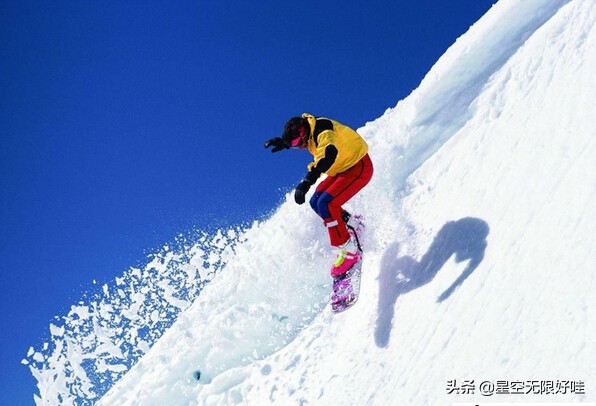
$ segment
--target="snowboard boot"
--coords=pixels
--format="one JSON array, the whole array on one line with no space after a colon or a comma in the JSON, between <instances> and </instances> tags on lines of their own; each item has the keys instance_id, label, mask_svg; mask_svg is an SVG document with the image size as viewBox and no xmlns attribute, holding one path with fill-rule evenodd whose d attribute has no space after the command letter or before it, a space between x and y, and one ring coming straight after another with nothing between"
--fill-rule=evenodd
<instances>
[{"instance_id":1,"label":"snowboard boot","mask_svg":"<svg viewBox=\"0 0 596 406\"><path fill-rule=\"evenodd\" d=\"M360 260L361 256L361 251L358 247L357 243L352 237L346 243L339 247L338 246L339 250L337 258L332 267L330 273L333 278L338 278L345 274L350 268Z\"/></svg>"},{"instance_id":2,"label":"snowboard boot","mask_svg":"<svg viewBox=\"0 0 596 406\"><path fill-rule=\"evenodd\" d=\"M360 235L364 230L364 223L362 215L353 215L348 212L343 210L341 214L342 219L346 225L351 238L356 244L357 248L361 253L363 250L362 243L360 239Z\"/></svg>"}]
</instances>

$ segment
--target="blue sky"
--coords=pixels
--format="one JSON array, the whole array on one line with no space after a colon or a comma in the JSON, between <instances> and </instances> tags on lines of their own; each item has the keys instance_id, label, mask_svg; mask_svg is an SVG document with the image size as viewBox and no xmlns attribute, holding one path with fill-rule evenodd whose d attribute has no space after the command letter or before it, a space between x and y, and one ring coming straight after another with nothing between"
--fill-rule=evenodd
<instances>
[{"instance_id":1,"label":"blue sky","mask_svg":"<svg viewBox=\"0 0 596 406\"><path fill-rule=\"evenodd\" d=\"M51 2L5 1L0 4L0 271L1 382L0 404L33 404L34 381L26 367L19 364L30 346L38 346L48 334L48 326L54 317L64 315L93 284L107 282L175 238L194 229L210 229L265 217L302 177L309 154L292 151L273 155L262 147L265 140L279 134L287 118L305 111L331 117L357 128L379 116L409 94L448 47L491 7L493 1L333 1L323 2L153 1L117 2L56 0Z\"/></svg>"}]
</instances>

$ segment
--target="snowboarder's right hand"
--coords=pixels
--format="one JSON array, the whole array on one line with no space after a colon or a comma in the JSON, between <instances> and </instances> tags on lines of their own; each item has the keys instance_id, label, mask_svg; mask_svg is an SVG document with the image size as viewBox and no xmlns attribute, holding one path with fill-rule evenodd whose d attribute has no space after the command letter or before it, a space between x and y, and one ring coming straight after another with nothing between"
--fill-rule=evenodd
<instances>
[{"instance_id":1,"label":"snowboarder's right hand","mask_svg":"<svg viewBox=\"0 0 596 406\"><path fill-rule=\"evenodd\" d=\"M289 147L284 141L281 137L276 137L269 140L265 143L265 148L273 147L271 151L274 153L277 152L281 151L285 149L289 149Z\"/></svg>"},{"instance_id":2,"label":"snowboarder's right hand","mask_svg":"<svg viewBox=\"0 0 596 406\"><path fill-rule=\"evenodd\" d=\"M310 181L305 179L305 180L301 181L296 188L295 191L294 198L295 196L295 202L300 205L304 203L305 201L305 196L312 184Z\"/></svg>"}]
</instances>

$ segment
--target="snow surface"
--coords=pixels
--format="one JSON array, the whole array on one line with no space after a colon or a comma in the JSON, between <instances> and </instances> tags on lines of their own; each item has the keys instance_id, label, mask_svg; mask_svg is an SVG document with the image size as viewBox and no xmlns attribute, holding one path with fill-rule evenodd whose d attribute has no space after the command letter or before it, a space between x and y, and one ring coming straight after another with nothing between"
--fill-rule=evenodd
<instances>
[{"instance_id":1,"label":"snow surface","mask_svg":"<svg viewBox=\"0 0 596 406\"><path fill-rule=\"evenodd\" d=\"M221 405L234 404L447 405L459 402L561 402L596 401L595 277L596 263L596 143L594 139L596 111L596 4L593 0L501 0L444 54L412 94L359 131L368 141L376 172L371 183L347 208L364 214L367 224L361 298L352 310L333 316L328 305L331 282L327 272L332 256L323 226L307 205L297 207L290 196L268 220L242 230L230 230L175 249L167 247L143 269L132 269L114 286L107 286L88 304L74 305L70 314L51 327L52 340L41 349L31 349L26 360L38 380L38 404L86 404L111 405ZM480 395L480 382L521 383L529 394ZM533 394L531 381L553 385L553 393ZM474 379L474 394L451 389Z\"/></svg>"}]
</instances>

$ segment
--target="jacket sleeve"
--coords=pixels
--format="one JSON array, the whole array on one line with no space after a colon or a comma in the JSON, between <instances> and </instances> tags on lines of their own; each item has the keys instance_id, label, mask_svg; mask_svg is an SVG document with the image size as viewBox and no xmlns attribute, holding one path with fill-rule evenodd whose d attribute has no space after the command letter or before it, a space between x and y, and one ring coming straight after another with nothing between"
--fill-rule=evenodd
<instances>
[{"instance_id":1,"label":"jacket sleeve","mask_svg":"<svg viewBox=\"0 0 596 406\"><path fill-rule=\"evenodd\" d=\"M336 134L332 131L325 131L319 135L318 140L319 141L314 162L308 165L309 170L305 178L307 180L312 184L314 184L321 174L330 169L337 159L338 150L335 144L336 138Z\"/></svg>"}]
</instances>

